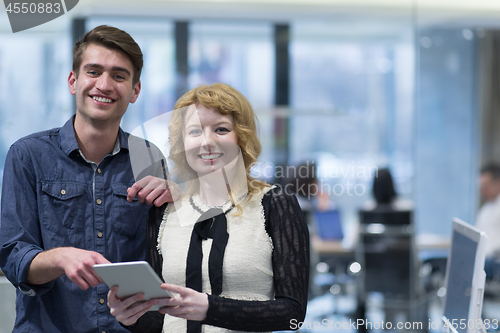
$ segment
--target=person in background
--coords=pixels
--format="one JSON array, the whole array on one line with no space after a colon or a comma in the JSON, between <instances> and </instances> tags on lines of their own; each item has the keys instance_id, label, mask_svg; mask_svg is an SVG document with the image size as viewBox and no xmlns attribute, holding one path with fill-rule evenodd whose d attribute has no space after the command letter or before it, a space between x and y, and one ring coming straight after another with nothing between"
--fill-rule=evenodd
<instances>
[{"instance_id":1,"label":"person in background","mask_svg":"<svg viewBox=\"0 0 500 333\"><path fill-rule=\"evenodd\" d=\"M137 100L141 89L140 77L143 61L141 49L127 32L112 27L98 26L75 44L73 52L73 68L68 77L69 92L76 98L76 114L61 127L27 136L20 139L11 146L6 158L2 190L0 240L0 268L17 290L15 332L77 333L82 332L127 332L110 314L106 304L108 289L93 269L94 264L145 259L146 217L151 204L160 205L171 199L164 178L154 178L164 172L160 162L148 166L152 174L142 173L143 178L135 183L129 152L133 147L138 149L142 146L120 128L120 122L129 105Z\"/></svg>"},{"instance_id":2,"label":"person in background","mask_svg":"<svg viewBox=\"0 0 500 333\"><path fill-rule=\"evenodd\" d=\"M309 223L314 211L324 211L331 208L328 194L322 191L317 176L316 165L314 161L306 161L293 168L287 168L288 177L284 179L283 186L286 192L295 194L305 216Z\"/></svg>"},{"instance_id":3,"label":"person in background","mask_svg":"<svg viewBox=\"0 0 500 333\"><path fill-rule=\"evenodd\" d=\"M477 214L475 225L476 227L487 234L488 238L486 249L486 258L485 269L488 279L500 274L500 242L496 241L500 238L500 165L495 163L490 163L481 168L480 175L480 193L483 204Z\"/></svg>"},{"instance_id":4,"label":"person in background","mask_svg":"<svg viewBox=\"0 0 500 333\"><path fill-rule=\"evenodd\" d=\"M379 209L408 210L414 209L411 201L405 200L399 197L395 189L393 178L389 168L382 168L377 170L373 179L372 194L375 199L366 203L364 209L368 210Z\"/></svg>"},{"instance_id":5,"label":"person in background","mask_svg":"<svg viewBox=\"0 0 500 333\"><path fill-rule=\"evenodd\" d=\"M188 92L177 101L169 126L170 157L176 166L171 174L186 180L187 188L179 200L150 212L149 224L159 237L151 236L148 248L151 263L157 272L161 270L165 282L161 287L179 295L174 298L157 299L135 305L143 296L139 294L120 301L116 296L119 286L111 289L108 296L109 311L133 332L163 332L190 332L268 331L298 329L298 324L304 320L308 295L309 263L309 235L307 225L295 196L287 193L279 186L271 186L252 177L249 171L261 152L261 145L256 134L256 116L246 98L235 89L225 84L218 83L198 87ZM157 312L147 312L153 304L164 306Z\"/></svg>"}]
</instances>

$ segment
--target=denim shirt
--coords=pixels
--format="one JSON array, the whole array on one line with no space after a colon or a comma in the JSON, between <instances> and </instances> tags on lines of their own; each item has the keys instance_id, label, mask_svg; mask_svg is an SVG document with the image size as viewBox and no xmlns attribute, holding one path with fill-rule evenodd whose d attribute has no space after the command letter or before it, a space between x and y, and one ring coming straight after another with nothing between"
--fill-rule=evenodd
<instances>
[{"instance_id":1,"label":"denim shirt","mask_svg":"<svg viewBox=\"0 0 500 333\"><path fill-rule=\"evenodd\" d=\"M130 160L128 139L130 135L119 129L119 145L97 165L86 161L81 154L74 134L73 119L70 119L63 127L33 134L19 140L11 146L6 159L2 191L0 233L0 267L6 276L17 289L15 332L96 332L127 332L109 312L107 305L108 286L101 283L84 291L64 275L44 285L28 285L27 280L28 270L32 260L39 252L57 247L74 247L97 252L112 262L119 262L145 259L146 216L150 206L136 201L126 202L127 189L135 182Z\"/></svg>"}]
</instances>

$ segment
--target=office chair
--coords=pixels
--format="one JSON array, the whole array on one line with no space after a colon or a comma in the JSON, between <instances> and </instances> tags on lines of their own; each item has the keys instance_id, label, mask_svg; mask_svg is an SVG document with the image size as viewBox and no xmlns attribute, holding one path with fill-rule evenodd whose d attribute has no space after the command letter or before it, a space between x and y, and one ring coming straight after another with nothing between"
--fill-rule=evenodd
<instances>
[{"instance_id":1,"label":"office chair","mask_svg":"<svg viewBox=\"0 0 500 333\"><path fill-rule=\"evenodd\" d=\"M382 206L370 211L359 210L360 227L358 243L356 250L356 258L361 265L361 270L358 275L358 316L363 316L366 305L368 293L375 292L381 293L385 299L383 307L386 314L386 320L391 321L390 314L401 312L405 314L407 321L422 321L422 313L419 318L418 310L421 304L420 299L423 291L419 286L418 265L413 218L413 212L409 210L403 211L396 211L390 208ZM425 312L425 321L422 325L426 326L427 317Z\"/></svg>"}]
</instances>

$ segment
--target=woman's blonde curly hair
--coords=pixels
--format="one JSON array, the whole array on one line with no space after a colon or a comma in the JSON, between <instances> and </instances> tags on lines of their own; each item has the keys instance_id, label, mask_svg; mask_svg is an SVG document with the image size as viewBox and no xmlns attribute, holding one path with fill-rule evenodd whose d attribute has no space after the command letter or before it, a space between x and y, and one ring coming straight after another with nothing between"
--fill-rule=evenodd
<instances>
[{"instance_id":1,"label":"woman's blonde curly hair","mask_svg":"<svg viewBox=\"0 0 500 333\"><path fill-rule=\"evenodd\" d=\"M216 110L223 115L233 115L234 127L244 163L246 174L248 191L250 195L247 198L263 189L269 185L251 176L250 170L257 160L261 152L261 146L257 132L257 118L249 102L242 94L232 87L226 84L220 83L215 83L210 85L202 85L187 92L176 102L172 116L169 125L169 133L170 159L176 164L173 172L185 180L193 179L197 179L197 174L188 164L186 157L183 138L185 125L184 124L185 117L187 110L190 105L202 105L208 109ZM240 207L230 193L231 199L240 212Z\"/></svg>"}]
</instances>

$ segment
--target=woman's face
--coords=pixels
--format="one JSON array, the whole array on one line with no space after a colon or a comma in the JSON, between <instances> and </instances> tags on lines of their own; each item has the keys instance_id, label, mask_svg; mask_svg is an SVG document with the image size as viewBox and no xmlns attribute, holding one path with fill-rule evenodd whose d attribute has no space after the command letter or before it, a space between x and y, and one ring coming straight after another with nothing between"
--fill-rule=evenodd
<instances>
[{"instance_id":1,"label":"woman's face","mask_svg":"<svg viewBox=\"0 0 500 333\"><path fill-rule=\"evenodd\" d=\"M184 145L187 161L191 168L200 175L204 175L219 169L237 158L240 150L236 133L234 129L233 115L222 115L217 111L205 108L202 104L188 108L185 120L184 139Z\"/></svg>"}]
</instances>

